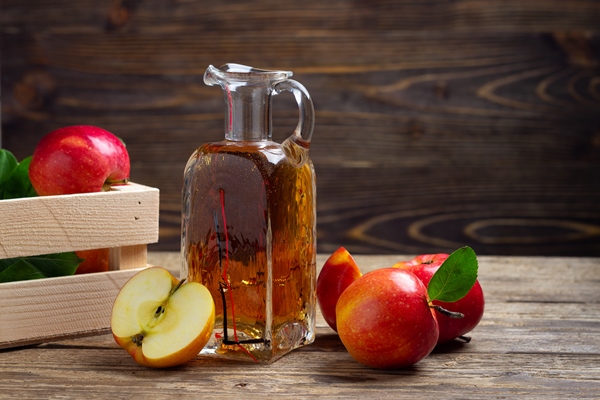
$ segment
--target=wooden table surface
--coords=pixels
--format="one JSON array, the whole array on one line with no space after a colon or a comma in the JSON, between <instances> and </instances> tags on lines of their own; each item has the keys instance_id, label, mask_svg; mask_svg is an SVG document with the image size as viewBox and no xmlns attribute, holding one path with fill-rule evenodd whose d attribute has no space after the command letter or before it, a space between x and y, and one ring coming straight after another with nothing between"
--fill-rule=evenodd
<instances>
[{"instance_id":1,"label":"wooden table surface","mask_svg":"<svg viewBox=\"0 0 600 400\"><path fill-rule=\"evenodd\" d=\"M234 398L279 395L297 398L320 397L363 398L480 398L484 397L551 398L599 398L600 391L600 258L493 257L480 255L479 279L486 296L486 309L482 322L470 335L471 343L454 342L434 352L415 366L403 370L381 371L364 367L351 358L336 335L318 315L316 342L295 351L269 366L200 357L182 366L166 370L155 370L138 366L128 354L117 346L109 334L0 351L0 398L75 398L80 399L103 398L119 399L142 398ZM354 256L363 272L409 258L400 256ZM149 253L149 263L173 269L178 269L178 255L174 253ZM318 261L319 268L326 258L321 256Z\"/></svg>"}]
</instances>

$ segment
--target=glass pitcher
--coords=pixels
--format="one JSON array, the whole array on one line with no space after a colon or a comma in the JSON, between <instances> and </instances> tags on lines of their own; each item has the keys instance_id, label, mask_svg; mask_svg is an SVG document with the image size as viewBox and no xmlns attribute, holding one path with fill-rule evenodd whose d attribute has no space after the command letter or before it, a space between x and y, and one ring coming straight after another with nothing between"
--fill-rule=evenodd
<instances>
[{"instance_id":1,"label":"glass pitcher","mask_svg":"<svg viewBox=\"0 0 600 400\"><path fill-rule=\"evenodd\" d=\"M216 307L215 329L209 342L201 353L260 362L272 362L293 349L313 342L315 335L316 285L316 193L314 167L308 156L309 145L314 125L314 110L310 95L300 83L290 79L292 72L263 70L236 64L227 64L219 68L209 66L203 78L208 86L220 85L224 92L226 108L225 119L225 140L200 146L191 156L185 168L183 193L182 244L183 261L181 277L204 284L211 291ZM271 97L285 91L292 91L299 108L299 121L293 134L281 144L272 141L271 112Z\"/></svg>"}]
</instances>

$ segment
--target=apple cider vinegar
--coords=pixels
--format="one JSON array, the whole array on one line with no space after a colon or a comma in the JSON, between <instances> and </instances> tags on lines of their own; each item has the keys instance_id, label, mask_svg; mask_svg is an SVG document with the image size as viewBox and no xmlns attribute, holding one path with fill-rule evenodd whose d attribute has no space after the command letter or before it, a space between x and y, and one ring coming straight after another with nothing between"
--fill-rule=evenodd
<instances>
[{"instance_id":1,"label":"apple cider vinegar","mask_svg":"<svg viewBox=\"0 0 600 400\"><path fill-rule=\"evenodd\" d=\"M226 121L226 140L203 145L196 150L188 161L184 174L182 238L182 276L207 286L215 302L215 327L211 339L201 353L270 363L297 347L311 343L314 339L316 302L315 286L316 282L316 194L314 168L308 156L309 141L300 134L291 136L281 145L270 140L270 115L262 115L268 112L273 83L296 82L282 79L281 72L250 69L247 73L226 71L242 66L228 65L226 70L209 67L205 80L211 83L215 80L224 87L229 111ZM268 97L267 101L237 106L235 102L244 100L244 93L256 100L257 90ZM234 93L226 80L234 74L237 85ZM247 115L238 126L239 112ZM259 116L261 121L247 125ZM257 125L263 127L257 135ZM309 115L312 119L312 102Z\"/></svg>"}]
</instances>

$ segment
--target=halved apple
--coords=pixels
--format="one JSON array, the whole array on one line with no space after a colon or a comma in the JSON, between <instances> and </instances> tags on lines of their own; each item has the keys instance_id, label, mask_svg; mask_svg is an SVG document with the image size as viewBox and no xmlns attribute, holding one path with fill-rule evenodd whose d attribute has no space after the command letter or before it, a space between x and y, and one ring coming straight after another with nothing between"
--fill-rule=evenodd
<instances>
[{"instance_id":1,"label":"halved apple","mask_svg":"<svg viewBox=\"0 0 600 400\"><path fill-rule=\"evenodd\" d=\"M194 358L207 343L213 331L215 319L215 306L211 295L206 287L196 282L184 283L178 280L167 270L161 267L151 267L136 273L122 288L114 301L111 318L111 328L115 341L131 355L136 362L144 366L160 368L172 367L186 362Z\"/></svg>"}]
</instances>

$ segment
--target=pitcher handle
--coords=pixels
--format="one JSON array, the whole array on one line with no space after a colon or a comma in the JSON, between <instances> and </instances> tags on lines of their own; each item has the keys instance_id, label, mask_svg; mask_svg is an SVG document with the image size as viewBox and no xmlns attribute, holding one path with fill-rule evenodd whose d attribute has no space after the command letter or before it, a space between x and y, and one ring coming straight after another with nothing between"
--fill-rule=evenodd
<instances>
[{"instance_id":1,"label":"pitcher handle","mask_svg":"<svg viewBox=\"0 0 600 400\"><path fill-rule=\"evenodd\" d=\"M291 79L290 79L277 82L273 87L273 94L277 95L284 91L290 91L294 96L298 105L299 111L299 121L292 136L295 136L296 141L300 139L306 143L306 148L310 142L314 128L314 107L310 95L304 86L300 83Z\"/></svg>"}]
</instances>

